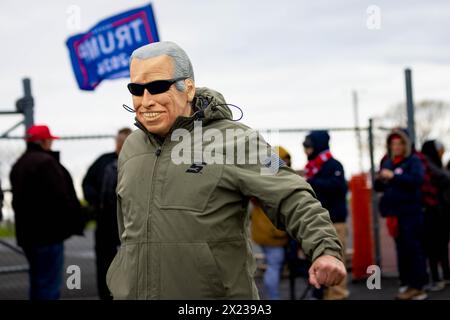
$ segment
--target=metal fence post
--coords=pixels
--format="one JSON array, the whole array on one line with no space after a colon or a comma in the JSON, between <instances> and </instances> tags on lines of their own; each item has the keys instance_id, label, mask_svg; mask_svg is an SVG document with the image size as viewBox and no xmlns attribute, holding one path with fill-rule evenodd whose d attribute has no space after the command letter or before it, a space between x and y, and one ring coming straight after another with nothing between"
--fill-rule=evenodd
<instances>
[{"instance_id":1,"label":"metal fence post","mask_svg":"<svg viewBox=\"0 0 450 320\"><path fill-rule=\"evenodd\" d=\"M31 91L31 80L28 78L24 78L23 81L24 96L26 103L25 102L25 107L23 111L24 118L25 130L26 132L34 123L34 102Z\"/></svg>"},{"instance_id":2,"label":"metal fence post","mask_svg":"<svg viewBox=\"0 0 450 320\"><path fill-rule=\"evenodd\" d=\"M371 193L372 211L373 229L373 233L375 249L375 259L376 265L381 267L380 239L379 236L379 219L378 212L377 199L376 194L374 189L375 179L375 173L374 150L373 125L373 120L372 117L369 121L368 133L369 141L370 165L370 172L372 188Z\"/></svg>"},{"instance_id":3,"label":"metal fence post","mask_svg":"<svg viewBox=\"0 0 450 320\"><path fill-rule=\"evenodd\" d=\"M414 112L413 94L412 83L412 77L411 70L409 69L405 69L405 81L406 95L407 117L407 123L409 135L414 146L416 142Z\"/></svg>"}]
</instances>

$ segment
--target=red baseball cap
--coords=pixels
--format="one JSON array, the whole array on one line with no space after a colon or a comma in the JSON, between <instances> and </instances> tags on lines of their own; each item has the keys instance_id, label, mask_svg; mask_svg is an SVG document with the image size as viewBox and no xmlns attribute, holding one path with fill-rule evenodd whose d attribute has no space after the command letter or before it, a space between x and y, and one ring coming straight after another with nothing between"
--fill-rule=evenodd
<instances>
[{"instance_id":1,"label":"red baseball cap","mask_svg":"<svg viewBox=\"0 0 450 320\"><path fill-rule=\"evenodd\" d=\"M27 131L27 140L28 142L32 142L42 140L50 139L53 140L58 139L60 138L51 134L49 129L48 126L44 125L32 125Z\"/></svg>"}]
</instances>

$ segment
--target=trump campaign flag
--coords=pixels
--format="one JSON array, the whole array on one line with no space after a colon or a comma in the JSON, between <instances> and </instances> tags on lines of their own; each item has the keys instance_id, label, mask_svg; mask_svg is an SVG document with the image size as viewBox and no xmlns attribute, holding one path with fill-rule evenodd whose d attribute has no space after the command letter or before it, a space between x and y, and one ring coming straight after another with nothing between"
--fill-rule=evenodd
<instances>
[{"instance_id":1,"label":"trump campaign flag","mask_svg":"<svg viewBox=\"0 0 450 320\"><path fill-rule=\"evenodd\" d=\"M150 4L143 7L128 11L103 20L97 24L86 33L78 34L69 38L66 43L69 50L73 69L79 88L83 90L94 90L102 80L129 77L129 58L132 52L137 48L146 44L159 41L157 29L151 5Z\"/></svg>"}]
</instances>

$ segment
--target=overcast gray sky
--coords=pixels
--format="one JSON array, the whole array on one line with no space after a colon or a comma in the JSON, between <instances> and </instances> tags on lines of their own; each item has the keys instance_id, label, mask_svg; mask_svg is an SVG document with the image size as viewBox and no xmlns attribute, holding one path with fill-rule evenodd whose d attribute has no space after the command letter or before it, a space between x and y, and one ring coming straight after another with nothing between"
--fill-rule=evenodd
<instances>
[{"instance_id":1,"label":"overcast gray sky","mask_svg":"<svg viewBox=\"0 0 450 320\"><path fill-rule=\"evenodd\" d=\"M393 104L404 100L403 68L412 67L416 100L427 98L450 100L450 44L448 40L450 0L419 1L363 0L329 1L251 1L233 0L223 1L152 0L161 40L171 40L182 46L191 57L196 77L196 85L210 87L222 93L227 101L243 108L244 114L243 122L255 128L353 126L351 92L354 88L360 92L360 122L365 125L369 117L382 113ZM121 108L122 103L132 104L126 87L127 79L105 81L93 92L80 91L76 83L65 42L69 36L87 30L100 20L126 10L144 5L149 1L98 1L88 0L52 1L33 1L3 0L0 4L0 56L1 70L0 109L11 106L21 94L21 77L31 76L36 105L35 118L37 123L47 123L57 135L113 133L120 127L133 124L133 116ZM87 142L57 142L54 147L62 151L62 160L79 182L87 167L99 154L112 148L114 142L107 140ZM332 150L344 163L348 174L358 172L356 145L352 134L335 134L332 138ZM281 140L293 155L294 167L302 168L305 158L300 147L302 135L282 135ZM367 7L375 4L381 11L380 30L367 29ZM81 30L72 30L67 27L69 5L78 5L81 11ZM13 124L19 117L4 117L0 121L0 131ZM12 153L3 148L0 162ZM6 175L9 169L3 163L2 174ZM365 169L369 168L365 157Z\"/></svg>"}]
</instances>

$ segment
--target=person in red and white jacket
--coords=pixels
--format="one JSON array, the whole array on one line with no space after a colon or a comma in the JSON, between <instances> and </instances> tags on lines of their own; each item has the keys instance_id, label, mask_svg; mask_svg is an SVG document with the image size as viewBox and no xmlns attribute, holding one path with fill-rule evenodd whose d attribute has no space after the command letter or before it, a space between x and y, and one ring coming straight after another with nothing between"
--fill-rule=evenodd
<instances>
[{"instance_id":1,"label":"person in red and white jacket","mask_svg":"<svg viewBox=\"0 0 450 320\"><path fill-rule=\"evenodd\" d=\"M327 131L317 130L309 133L305 138L303 145L308 161L304 170L307 181L312 187L323 207L329 211L330 217L337 232L339 238L343 246L343 255L345 252L345 246L347 235L346 219L348 214L346 197L348 190L347 182L345 178L344 169L341 163L332 156L329 144L330 137ZM344 279L336 286L326 289L323 293L323 298L329 300L335 300L346 299L349 295L349 291L347 290L346 279ZM314 295L318 298L322 298L322 292L316 290Z\"/></svg>"}]
</instances>

